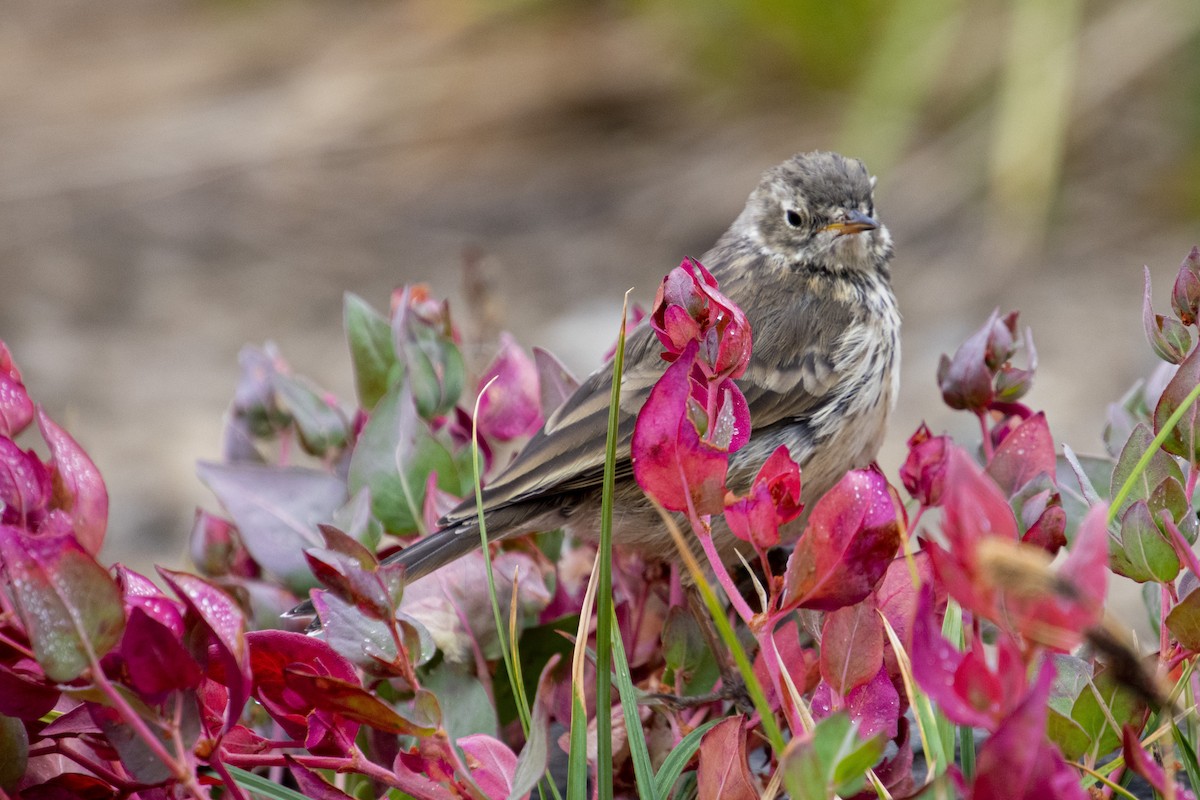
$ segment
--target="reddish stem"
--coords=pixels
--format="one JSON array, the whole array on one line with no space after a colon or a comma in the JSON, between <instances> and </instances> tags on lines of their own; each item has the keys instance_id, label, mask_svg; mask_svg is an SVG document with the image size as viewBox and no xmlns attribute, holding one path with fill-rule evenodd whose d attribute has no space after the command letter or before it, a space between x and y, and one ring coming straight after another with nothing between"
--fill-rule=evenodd
<instances>
[{"instance_id":1,"label":"reddish stem","mask_svg":"<svg viewBox=\"0 0 1200 800\"><path fill-rule=\"evenodd\" d=\"M989 429L987 423L987 411L977 412L982 435L982 446L985 457L985 462L990 463L994 454L994 450Z\"/></svg>"}]
</instances>

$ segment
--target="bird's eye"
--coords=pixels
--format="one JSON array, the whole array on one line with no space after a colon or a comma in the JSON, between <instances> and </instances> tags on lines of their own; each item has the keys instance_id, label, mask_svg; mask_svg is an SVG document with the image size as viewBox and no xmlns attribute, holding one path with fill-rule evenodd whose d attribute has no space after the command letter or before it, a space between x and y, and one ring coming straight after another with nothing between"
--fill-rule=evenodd
<instances>
[{"instance_id":1,"label":"bird's eye","mask_svg":"<svg viewBox=\"0 0 1200 800\"><path fill-rule=\"evenodd\" d=\"M802 218L799 212L793 209L787 209L785 216L786 223L792 228L799 228L802 223Z\"/></svg>"}]
</instances>

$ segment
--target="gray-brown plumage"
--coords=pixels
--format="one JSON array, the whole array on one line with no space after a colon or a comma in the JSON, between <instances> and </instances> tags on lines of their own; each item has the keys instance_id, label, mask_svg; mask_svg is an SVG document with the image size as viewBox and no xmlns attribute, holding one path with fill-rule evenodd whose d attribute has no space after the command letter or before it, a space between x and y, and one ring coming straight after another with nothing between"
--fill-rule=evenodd
<instances>
[{"instance_id":1,"label":"gray-brown plumage","mask_svg":"<svg viewBox=\"0 0 1200 800\"><path fill-rule=\"evenodd\" d=\"M731 456L728 484L733 491L745 490L767 456L783 443L802 467L803 499L809 506L847 471L874 460L897 389L900 317L889 280L890 234L875 217L872 195L874 182L862 162L824 151L797 155L766 172L733 225L700 260L718 280L722 292L743 308L753 330L753 355L745 375L737 381L748 402L752 425L751 442ZM566 526L577 534L595 537L599 527L600 496L611 385L611 363L594 372L550 418L511 465L482 490L489 540ZM622 385L613 542L661 560L675 551L669 535L633 479L629 445L637 413L665 368L660 343L644 323L628 337ZM408 580L416 580L479 546L476 504L471 497L439 521L440 530L387 559L404 564ZM713 532L720 552L729 559L737 541L721 526Z\"/></svg>"}]
</instances>

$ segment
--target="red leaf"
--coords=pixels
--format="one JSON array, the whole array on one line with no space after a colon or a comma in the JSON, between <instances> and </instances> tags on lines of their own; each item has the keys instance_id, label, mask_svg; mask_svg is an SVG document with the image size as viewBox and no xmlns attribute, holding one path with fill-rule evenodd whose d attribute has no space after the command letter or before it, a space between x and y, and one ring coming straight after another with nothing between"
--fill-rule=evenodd
<instances>
[{"instance_id":1,"label":"red leaf","mask_svg":"<svg viewBox=\"0 0 1200 800\"><path fill-rule=\"evenodd\" d=\"M659 339L667 349L664 359L674 361L691 341L699 341L701 362L708 378L720 377L739 378L744 372L749 360L751 348L751 328L742 310L719 291L716 279L698 262L686 257L681 265L666 276L660 286L651 315L651 325Z\"/></svg>"},{"instance_id":2,"label":"red leaf","mask_svg":"<svg viewBox=\"0 0 1200 800\"><path fill-rule=\"evenodd\" d=\"M688 511L689 507L698 515L719 513L723 509L728 452L702 440L688 413L688 402L691 392L690 372L699 346L694 342L687 345L679 359L667 369L652 390L636 421L631 447L635 476L642 489L666 508L673 511Z\"/></svg>"},{"instance_id":3,"label":"red leaf","mask_svg":"<svg viewBox=\"0 0 1200 800\"><path fill-rule=\"evenodd\" d=\"M889 739L897 735L901 710L899 694L889 677L886 667L881 664L879 669L872 678L851 690L845 699L845 707L852 721L858 724L858 734L861 739L867 739L881 732Z\"/></svg>"},{"instance_id":4,"label":"red leaf","mask_svg":"<svg viewBox=\"0 0 1200 800\"><path fill-rule=\"evenodd\" d=\"M252 680L246 642L246 620L239 606L219 587L200 577L159 567L158 572L188 608L190 618L198 622L209 635L212 645L204 655L209 676L217 679L228 688L229 700L224 731L231 729L240 717L242 709L250 695Z\"/></svg>"},{"instance_id":5,"label":"red leaf","mask_svg":"<svg viewBox=\"0 0 1200 800\"><path fill-rule=\"evenodd\" d=\"M780 537L779 528L797 517L804 507L799 501L801 492L801 471L791 458L786 445L780 445L768 459L758 473L747 496L728 504L725 510L725 519L731 531L742 540L750 542L757 548L764 549L777 545Z\"/></svg>"},{"instance_id":6,"label":"red leaf","mask_svg":"<svg viewBox=\"0 0 1200 800\"><path fill-rule=\"evenodd\" d=\"M869 595L863 602L835 610L827 615L822 627L820 660L822 676L838 694L846 695L853 689L867 682L878 672L883 660L884 631L874 599Z\"/></svg>"},{"instance_id":7,"label":"red leaf","mask_svg":"<svg viewBox=\"0 0 1200 800\"><path fill-rule=\"evenodd\" d=\"M877 469L851 471L817 502L808 521L808 525L789 560L784 579L783 609L801 607L819 610L831 610L862 601L879 582L897 551L900 539L895 506L886 480Z\"/></svg>"},{"instance_id":8,"label":"red leaf","mask_svg":"<svg viewBox=\"0 0 1200 800\"><path fill-rule=\"evenodd\" d=\"M1163 429L1167 420L1183 403L1188 395L1200 381L1200 347L1182 360L1174 375L1163 391L1154 411L1154 430L1157 434ZM1194 466L1200 464L1200 401L1189 406L1174 429L1168 434L1162 446L1167 452L1186 459Z\"/></svg>"},{"instance_id":9,"label":"red leaf","mask_svg":"<svg viewBox=\"0 0 1200 800\"><path fill-rule=\"evenodd\" d=\"M52 456L48 463L54 482L54 507L64 509L70 516L75 537L89 553L97 554L103 543L107 524L108 498L106 487L96 466L73 438L51 420L40 408L36 413L39 428Z\"/></svg>"},{"instance_id":10,"label":"red leaf","mask_svg":"<svg viewBox=\"0 0 1200 800\"><path fill-rule=\"evenodd\" d=\"M747 763L745 720L742 714L725 719L704 734L699 750L698 789L698 800L758 800L760 794Z\"/></svg>"},{"instance_id":11,"label":"red leaf","mask_svg":"<svg viewBox=\"0 0 1200 800\"><path fill-rule=\"evenodd\" d=\"M180 639L180 635L136 606L131 611L119 651L124 660L131 686L150 703L157 703L167 692L197 687L203 675L201 668L190 655Z\"/></svg>"},{"instance_id":12,"label":"red leaf","mask_svg":"<svg viewBox=\"0 0 1200 800\"><path fill-rule=\"evenodd\" d=\"M994 329L1001 325L997 311L993 311L987 322L960 345L953 357L942 356L939 364L937 379L945 403L954 409L980 411L984 410L995 396L992 382L994 369L988 366L989 341Z\"/></svg>"},{"instance_id":13,"label":"red leaf","mask_svg":"<svg viewBox=\"0 0 1200 800\"><path fill-rule=\"evenodd\" d=\"M945 471L947 446L950 440L947 436L932 436L924 422L908 441L909 455L900 470L901 481L910 494L923 505L928 506L937 505L941 497Z\"/></svg>"},{"instance_id":14,"label":"red leaf","mask_svg":"<svg viewBox=\"0 0 1200 800\"><path fill-rule=\"evenodd\" d=\"M1040 412L1025 420L1006 437L994 454L986 472L992 477L1007 496L1012 496L1034 477L1044 473L1053 477L1056 472L1056 459L1054 443L1044 413Z\"/></svg>"}]
</instances>

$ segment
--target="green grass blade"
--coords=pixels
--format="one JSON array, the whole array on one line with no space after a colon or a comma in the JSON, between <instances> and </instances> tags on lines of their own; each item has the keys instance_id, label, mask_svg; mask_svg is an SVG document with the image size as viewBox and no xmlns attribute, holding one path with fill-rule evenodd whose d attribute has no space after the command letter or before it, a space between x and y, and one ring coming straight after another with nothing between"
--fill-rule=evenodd
<instances>
[{"instance_id":1,"label":"green grass blade","mask_svg":"<svg viewBox=\"0 0 1200 800\"><path fill-rule=\"evenodd\" d=\"M612 570L611 559L613 502L617 438L620 419L620 391L624 358L628 296L627 291L623 310L617 345L613 359L613 370L603 483L600 541L597 556L599 561L597 611L596 653L597 657L596 686L597 774L597 797L601 800L612 800L612 780L611 683L613 606L612 597Z\"/></svg>"},{"instance_id":2,"label":"green grass blade","mask_svg":"<svg viewBox=\"0 0 1200 800\"><path fill-rule=\"evenodd\" d=\"M529 735L531 714L528 700L514 663L514 654L510 651L507 633L496 592L493 568L488 541L485 516L483 508L477 423L480 401L497 378L493 377L479 392L472 414L472 436L471 447L473 480L479 529L489 595L498 641L524 735Z\"/></svg>"},{"instance_id":3,"label":"green grass blade","mask_svg":"<svg viewBox=\"0 0 1200 800\"><path fill-rule=\"evenodd\" d=\"M723 719L715 719L707 722L692 731L680 741L678 745L670 752L662 764L655 778L655 796L662 799L667 798L686 765L700 746L703 735Z\"/></svg>"},{"instance_id":4,"label":"green grass blade","mask_svg":"<svg viewBox=\"0 0 1200 800\"><path fill-rule=\"evenodd\" d=\"M568 756L568 765L567 800L588 800L587 783L587 711L578 693L572 690L572 709L570 731L570 744Z\"/></svg>"},{"instance_id":5,"label":"green grass blade","mask_svg":"<svg viewBox=\"0 0 1200 800\"><path fill-rule=\"evenodd\" d=\"M645 800L665 800L665 796L660 794L656 790L655 778L637 706L638 696L632 681L627 658L616 622L614 612L611 632L613 659L616 678L630 752L637 784L639 797Z\"/></svg>"}]
</instances>

